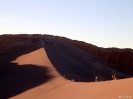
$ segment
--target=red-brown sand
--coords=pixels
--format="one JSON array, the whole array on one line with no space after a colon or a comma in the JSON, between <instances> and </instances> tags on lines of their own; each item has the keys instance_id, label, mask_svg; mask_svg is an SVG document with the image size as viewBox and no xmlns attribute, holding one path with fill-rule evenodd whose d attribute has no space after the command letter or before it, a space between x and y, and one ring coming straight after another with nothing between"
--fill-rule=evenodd
<instances>
[{"instance_id":1,"label":"red-brown sand","mask_svg":"<svg viewBox=\"0 0 133 99\"><path fill-rule=\"evenodd\" d=\"M50 68L50 73L48 73L54 77L49 81L41 85L24 92L18 95L11 98L9 99L133 99L133 78L120 80L115 80L100 82L79 82L75 82L68 80L61 76L60 75L55 69L52 64L48 58L44 48L42 48L40 49L35 51L28 54L23 55L17 58L17 59L11 62L16 63L18 63L20 66L24 64L31 64L39 66L42 66Z\"/></svg>"}]
</instances>

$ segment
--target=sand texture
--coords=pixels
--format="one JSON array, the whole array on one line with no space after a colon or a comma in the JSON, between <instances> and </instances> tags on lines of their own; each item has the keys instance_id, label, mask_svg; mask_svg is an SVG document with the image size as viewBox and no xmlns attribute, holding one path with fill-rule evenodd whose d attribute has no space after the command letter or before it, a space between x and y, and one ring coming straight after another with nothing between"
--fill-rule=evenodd
<instances>
[{"instance_id":1,"label":"sand texture","mask_svg":"<svg viewBox=\"0 0 133 99\"><path fill-rule=\"evenodd\" d=\"M0 56L0 99L133 99L133 80L132 75L105 61L91 54L87 53L76 47L62 40L46 39L47 40L42 40L38 42L34 42L32 45L12 53ZM112 74L116 74L116 80L112 80ZM98 76L97 82L95 82L95 77Z\"/></svg>"},{"instance_id":2,"label":"sand texture","mask_svg":"<svg viewBox=\"0 0 133 99\"><path fill-rule=\"evenodd\" d=\"M46 82L38 86L26 91L11 98L9 99L119 99L125 97L127 97L131 99L133 98L133 89L132 91L133 85L133 80L132 78L120 80L113 80L101 82L90 82L92 83L86 82L74 82L66 79L61 76L56 70L48 58L46 52L44 48L42 48L40 49L25 55L18 57L14 62L19 64L19 66L27 64L33 64L31 65L41 66L45 67L49 69L49 73L48 74L52 76L52 78ZM34 76L36 76L35 74Z\"/></svg>"}]
</instances>

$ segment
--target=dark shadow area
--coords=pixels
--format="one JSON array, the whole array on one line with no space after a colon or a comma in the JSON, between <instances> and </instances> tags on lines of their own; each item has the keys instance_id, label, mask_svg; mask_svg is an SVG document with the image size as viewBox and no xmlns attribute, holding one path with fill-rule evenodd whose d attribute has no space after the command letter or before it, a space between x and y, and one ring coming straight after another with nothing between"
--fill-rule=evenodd
<instances>
[{"instance_id":1,"label":"dark shadow area","mask_svg":"<svg viewBox=\"0 0 133 99\"><path fill-rule=\"evenodd\" d=\"M27 65L22 65L18 66L18 65L14 63L10 63L6 61L0 61L0 68L1 66L0 73L0 99L6 99L12 97L21 93L25 91L40 85L43 84L52 78L52 76L48 75L49 70L47 70L49 69L41 66L29 65L31 64Z\"/></svg>"},{"instance_id":2,"label":"dark shadow area","mask_svg":"<svg viewBox=\"0 0 133 99\"><path fill-rule=\"evenodd\" d=\"M108 63L104 61L99 58L85 52L70 44L66 42L59 40L51 39L49 40L45 40L44 42L44 46L47 54L49 58L53 65L60 74L66 78L70 80L72 80L72 79L77 82L94 82L96 76L98 77L98 81L103 81L110 80L114 79L112 77L113 74L116 74L116 78L118 79L122 79L126 78L133 77L133 75L130 74L124 71L119 68Z\"/></svg>"},{"instance_id":3,"label":"dark shadow area","mask_svg":"<svg viewBox=\"0 0 133 99\"><path fill-rule=\"evenodd\" d=\"M31 44L27 46L17 46L17 50L13 49L12 49L10 53L8 52L4 54L0 54L0 99L6 99L12 97L21 93L25 91L40 85L46 82L52 78L52 76L48 75L49 69L41 66L37 66L29 64L30 65L24 65L18 66L18 65L14 63L9 63L14 60L18 57L22 55L27 54L31 52L39 49L43 47L43 45L44 45L42 40L35 40L37 41L33 41L32 44Z\"/></svg>"}]
</instances>

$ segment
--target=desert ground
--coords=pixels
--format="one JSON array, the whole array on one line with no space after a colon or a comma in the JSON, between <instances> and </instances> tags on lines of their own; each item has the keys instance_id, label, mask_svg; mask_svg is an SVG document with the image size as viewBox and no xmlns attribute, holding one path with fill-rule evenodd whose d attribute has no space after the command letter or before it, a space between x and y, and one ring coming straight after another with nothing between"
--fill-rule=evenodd
<instances>
[{"instance_id":1,"label":"desert ground","mask_svg":"<svg viewBox=\"0 0 133 99\"><path fill-rule=\"evenodd\" d=\"M76 82L69 80L68 80L64 77L61 76L56 70L50 61L44 48L40 48L40 49L24 55L20 56L13 61L11 62L13 63L17 63L20 67L24 65L30 64L38 66L41 66L49 69L48 75L51 75L52 77L52 78L38 86L30 89L19 94L10 98L11 99L121 99L128 98L132 99L133 98L133 94L132 90L133 86L133 78L129 78L120 80L112 80L100 82ZM36 76L35 74L34 76Z\"/></svg>"},{"instance_id":2,"label":"desert ground","mask_svg":"<svg viewBox=\"0 0 133 99\"><path fill-rule=\"evenodd\" d=\"M1 36L0 41L0 99L133 99L133 75L132 71L133 71L132 67L133 51L132 49L122 49L106 48L108 49L101 48L88 44L82 42L69 40L65 38L50 36L45 36L43 39L42 35L32 35L36 37L28 36L27 35L9 36L5 36ZM112 75L116 73L116 80L113 80ZM94 78L97 77L97 80Z\"/></svg>"}]
</instances>

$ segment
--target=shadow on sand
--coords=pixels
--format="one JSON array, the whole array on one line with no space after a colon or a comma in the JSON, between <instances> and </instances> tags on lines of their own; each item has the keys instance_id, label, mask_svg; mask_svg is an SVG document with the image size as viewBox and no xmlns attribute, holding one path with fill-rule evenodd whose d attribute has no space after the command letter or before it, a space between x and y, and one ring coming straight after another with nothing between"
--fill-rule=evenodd
<instances>
[{"instance_id":1,"label":"shadow on sand","mask_svg":"<svg viewBox=\"0 0 133 99\"><path fill-rule=\"evenodd\" d=\"M19 66L15 63L11 63L4 61L0 61L0 99L6 99L12 97L25 91L32 88L42 84L46 82L52 78L52 76L48 75L48 69L44 67L40 66L30 65L31 64L27 65L23 65Z\"/></svg>"},{"instance_id":2,"label":"shadow on sand","mask_svg":"<svg viewBox=\"0 0 133 99\"><path fill-rule=\"evenodd\" d=\"M53 65L60 74L66 78L70 80L73 80L77 82L94 82L96 76L98 77L98 81L103 81L112 80L112 75L115 74L116 74L117 79L121 79L133 77L132 75L124 71L117 67L110 64L103 60L102 60L99 58L83 51L72 45L66 42L59 40L49 39L51 40L45 40L44 44L46 53L47 53L48 57Z\"/></svg>"}]
</instances>

